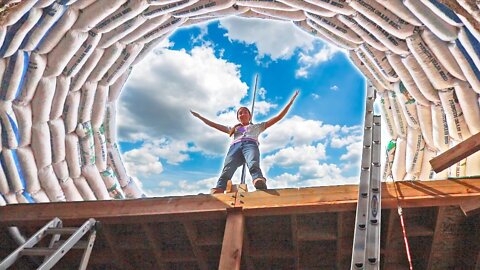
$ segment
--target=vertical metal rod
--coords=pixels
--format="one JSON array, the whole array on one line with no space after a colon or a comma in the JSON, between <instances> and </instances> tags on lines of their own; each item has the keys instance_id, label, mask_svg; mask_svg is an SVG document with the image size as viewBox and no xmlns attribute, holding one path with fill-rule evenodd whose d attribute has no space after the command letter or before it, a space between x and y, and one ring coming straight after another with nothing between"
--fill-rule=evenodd
<instances>
[{"instance_id":1,"label":"vertical metal rod","mask_svg":"<svg viewBox=\"0 0 480 270\"><path fill-rule=\"evenodd\" d=\"M252 103L251 114L250 124L252 124L254 109L255 102L257 89L258 75L259 74L256 74L255 79L254 87L254 91ZM246 166L245 162L242 167L241 182L241 184L245 184Z\"/></svg>"}]
</instances>

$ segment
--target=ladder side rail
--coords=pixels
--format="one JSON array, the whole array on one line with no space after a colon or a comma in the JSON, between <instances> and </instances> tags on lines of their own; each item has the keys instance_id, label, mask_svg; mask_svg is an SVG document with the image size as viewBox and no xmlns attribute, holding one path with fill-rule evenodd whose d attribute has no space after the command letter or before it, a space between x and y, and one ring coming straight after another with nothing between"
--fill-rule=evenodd
<instances>
[{"instance_id":1,"label":"ladder side rail","mask_svg":"<svg viewBox=\"0 0 480 270\"><path fill-rule=\"evenodd\" d=\"M54 228L58 226L62 221L58 218L56 217L44 226L32 236L22 245L20 246L7 257L3 260L0 263L0 269L6 269L11 266L22 256L21 253L25 248L30 248L34 246L43 239L43 238L46 234L46 231L50 228Z\"/></svg>"},{"instance_id":2,"label":"ladder side rail","mask_svg":"<svg viewBox=\"0 0 480 270\"><path fill-rule=\"evenodd\" d=\"M78 269L81 270L86 270L88 263L93 247L94 242L96 238L96 230L91 230L90 234L87 241L87 245L82 256L82 258Z\"/></svg>"}]
</instances>

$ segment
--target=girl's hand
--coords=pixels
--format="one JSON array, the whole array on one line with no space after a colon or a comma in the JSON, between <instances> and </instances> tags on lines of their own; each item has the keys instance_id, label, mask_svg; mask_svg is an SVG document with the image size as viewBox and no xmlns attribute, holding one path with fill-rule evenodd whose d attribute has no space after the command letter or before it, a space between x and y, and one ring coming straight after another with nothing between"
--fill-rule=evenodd
<instances>
[{"instance_id":1,"label":"girl's hand","mask_svg":"<svg viewBox=\"0 0 480 270\"><path fill-rule=\"evenodd\" d=\"M299 93L299 90L296 90L290 101L290 103L293 103L294 99L295 100Z\"/></svg>"},{"instance_id":2,"label":"girl's hand","mask_svg":"<svg viewBox=\"0 0 480 270\"><path fill-rule=\"evenodd\" d=\"M197 112L190 110L191 114L196 117L199 118L200 116Z\"/></svg>"}]
</instances>

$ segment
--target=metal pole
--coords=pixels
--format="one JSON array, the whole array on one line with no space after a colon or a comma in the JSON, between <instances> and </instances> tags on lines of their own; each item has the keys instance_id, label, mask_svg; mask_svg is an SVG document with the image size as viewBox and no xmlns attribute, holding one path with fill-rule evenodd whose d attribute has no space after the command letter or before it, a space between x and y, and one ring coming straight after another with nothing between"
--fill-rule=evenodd
<instances>
[{"instance_id":1,"label":"metal pole","mask_svg":"<svg viewBox=\"0 0 480 270\"><path fill-rule=\"evenodd\" d=\"M258 74L257 73L255 77L254 90L253 99L252 103L251 114L250 124L252 124L253 115L254 111L254 106L256 97L257 87L258 78ZM241 184L245 184L246 166L245 162L242 167Z\"/></svg>"}]
</instances>

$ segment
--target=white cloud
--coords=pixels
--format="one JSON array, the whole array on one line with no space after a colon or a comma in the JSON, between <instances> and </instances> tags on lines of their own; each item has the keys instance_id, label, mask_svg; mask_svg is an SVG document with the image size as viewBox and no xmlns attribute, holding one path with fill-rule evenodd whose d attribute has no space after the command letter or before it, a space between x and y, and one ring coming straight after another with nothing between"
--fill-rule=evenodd
<instances>
[{"instance_id":1,"label":"white cloud","mask_svg":"<svg viewBox=\"0 0 480 270\"><path fill-rule=\"evenodd\" d=\"M338 86L336 85L334 85L330 87L330 90L337 91L338 90Z\"/></svg>"},{"instance_id":2,"label":"white cloud","mask_svg":"<svg viewBox=\"0 0 480 270\"><path fill-rule=\"evenodd\" d=\"M270 21L259 19L244 19L236 17L231 17L220 21L220 26L228 31L225 35L231 40L242 42L249 45L253 44L257 47L258 53L258 59L261 59L267 55L273 60L282 59L289 59L294 53L296 49L301 48L304 50L309 50L313 48L314 37L300 30L290 22Z\"/></svg>"},{"instance_id":3,"label":"white cloud","mask_svg":"<svg viewBox=\"0 0 480 270\"><path fill-rule=\"evenodd\" d=\"M275 153L275 154L264 157L262 162L266 173L269 171L272 166L287 167L298 166L307 163L312 160L321 160L326 158L326 153L324 144L319 143L315 146L309 145L304 145L284 148Z\"/></svg>"},{"instance_id":4,"label":"white cloud","mask_svg":"<svg viewBox=\"0 0 480 270\"><path fill-rule=\"evenodd\" d=\"M342 50L336 47L330 45L326 45L317 52L312 55L310 55L304 52L299 52L299 58L298 62L300 67L296 72L296 77L299 78L303 77L304 78L308 78L309 74L309 70L315 67L332 59L335 54L342 51Z\"/></svg>"},{"instance_id":5,"label":"white cloud","mask_svg":"<svg viewBox=\"0 0 480 270\"><path fill-rule=\"evenodd\" d=\"M269 113L271 109L277 108L278 106L277 104L273 104L265 101L257 101L256 103L255 101L254 117L254 119L256 115L265 115Z\"/></svg>"},{"instance_id":6,"label":"white cloud","mask_svg":"<svg viewBox=\"0 0 480 270\"><path fill-rule=\"evenodd\" d=\"M314 100L316 100L320 98L320 95L313 93L311 94Z\"/></svg>"},{"instance_id":7,"label":"white cloud","mask_svg":"<svg viewBox=\"0 0 480 270\"><path fill-rule=\"evenodd\" d=\"M341 156L340 159L341 160L346 160L351 162L358 161L360 160L362 152L363 144L363 142L361 141L350 144L346 147L347 149L347 153Z\"/></svg>"},{"instance_id":8,"label":"white cloud","mask_svg":"<svg viewBox=\"0 0 480 270\"><path fill-rule=\"evenodd\" d=\"M130 151L123 154L123 155L127 169L131 175L142 176L146 176L163 173L163 167L162 163L158 159L158 157L148 151L148 149L142 148L140 149L134 149Z\"/></svg>"}]
</instances>

